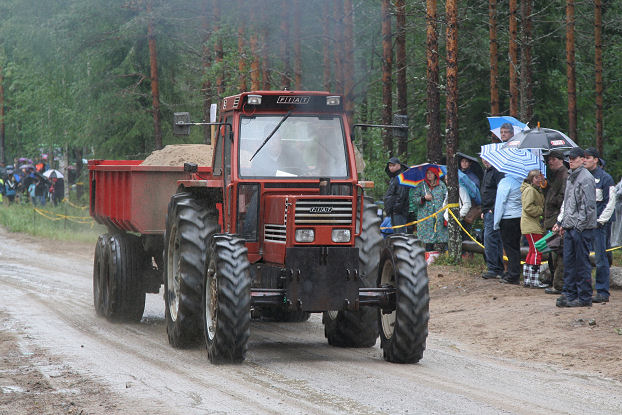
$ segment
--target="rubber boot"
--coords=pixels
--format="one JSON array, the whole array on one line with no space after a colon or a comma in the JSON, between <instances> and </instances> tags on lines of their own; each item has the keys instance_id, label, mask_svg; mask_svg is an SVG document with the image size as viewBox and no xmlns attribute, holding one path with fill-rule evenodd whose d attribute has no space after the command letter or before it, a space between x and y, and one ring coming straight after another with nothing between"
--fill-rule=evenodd
<instances>
[{"instance_id":1,"label":"rubber boot","mask_svg":"<svg viewBox=\"0 0 622 415\"><path fill-rule=\"evenodd\" d=\"M523 283L524 287L530 287L532 284L532 279L531 275L532 271L531 270L531 266L527 264L523 264Z\"/></svg>"},{"instance_id":2,"label":"rubber boot","mask_svg":"<svg viewBox=\"0 0 622 415\"><path fill-rule=\"evenodd\" d=\"M548 288L550 284L541 283L539 279L540 273L540 266L538 265L533 265L532 272L533 277L532 282L532 287L535 288Z\"/></svg>"}]
</instances>

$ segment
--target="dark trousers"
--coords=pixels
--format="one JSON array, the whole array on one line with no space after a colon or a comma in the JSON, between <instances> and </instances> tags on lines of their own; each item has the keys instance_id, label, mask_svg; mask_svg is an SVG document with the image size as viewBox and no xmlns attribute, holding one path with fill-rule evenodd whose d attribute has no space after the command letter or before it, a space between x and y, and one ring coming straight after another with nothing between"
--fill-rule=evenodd
<instances>
[{"instance_id":1,"label":"dark trousers","mask_svg":"<svg viewBox=\"0 0 622 415\"><path fill-rule=\"evenodd\" d=\"M520 243L521 237L520 222L520 218L513 218L509 219L501 219L500 223L501 237L503 245L508 261L508 272L507 279L514 280L518 280L520 277L521 260Z\"/></svg>"},{"instance_id":2,"label":"dark trousers","mask_svg":"<svg viewBox=\"0 0 622 415\"><path fill-rule=\"evenodd\" d=\"M610 271L610 266L606 251L607 247L607 241L611 226L609 222L603 226L593 230L593 247L595 254L596 271L595 282L595 288L598 294L604 297L609 297Z\"/></svg>"},{"instance_id":3,"label":"dark trousers","mask_svg":"<svg viewBox=\"0 0 622 415\"><path fill-rule=\"evenodd\" d=\"M405 216L398 214L392 214L391 217L392 226L404 225L407 223L407 219ZM394 234L395 233L406 233L407 231L407 227L402 227L393 229Z\"/></svg>"},{"instance_id":4,"label":"dark trousers","mask_svg":"<svg viewBox=\"0 0 622 415\"><path fill-rule=\"evenodd\" d=\"M489 211L484 213L484 235L485 257L487 268L488 271L498 275L502 275L504 271L503 260L503 249L500 230L494 230L494 213Z\"/></svg>"},{"instance_id":5,"label":"dark trousers","mask_svg":"<svg viewBox=\"0 0 622 415\"><path fill-rule=\"evenodd\" d=\"M592 295L591 272L592 268L589 259L590 247L592 243L594 229L587 229L580 232L575 229L566 229L564 233L564 248L563 252L564 270L564 280L563 293L569 301L577 299L583 302L591 302Z\"/></svg>"}]
</instances>

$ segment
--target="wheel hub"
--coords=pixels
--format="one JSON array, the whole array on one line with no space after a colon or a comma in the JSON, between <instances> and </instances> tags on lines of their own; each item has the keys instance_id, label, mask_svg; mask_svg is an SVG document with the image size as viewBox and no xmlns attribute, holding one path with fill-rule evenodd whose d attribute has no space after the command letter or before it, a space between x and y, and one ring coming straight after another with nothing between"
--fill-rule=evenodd
<instances>
[{"instance_id":1,"label":"wheel hub","mask_svg":"<svg viewBox=\"0 0 622 415\"><path fill-rule=\"evenodd\" d=\"M395 324L396 316L396 310L395 310L389 314L381 313L381 327L385 338L389 339L393 336ZM395 287L395 273L391 261L387 260L383 265L381 277L381 286L388 286Z\"/></svg>"},{"instance_id":2,"label":"wheel hub","mask_svg":"<svg viewBox=\"0 0 622 415\"><path fill-rule=\"evenodd\" d=\"M172 320L176 322L179 308L180 284L180 265L181 257L179 253L180 249L180 243L176 225L171 231L172 232L172 236L168 251L167 287L167 295L169 307L169 312Z\"/></svg>"},{"instance_id":3,"label":"wheel hub","mask_svg":"<svg viewBox=\"0 0 622 415\"><path fill-rule=\"evenodd\" d=\"M205 287L205 318L206 332L207 336L210 341L214 340L217 324L217 309L218 311L217 302L218 288L214 262L211 261L207 270L207 275Z\"/></svg>"}]
</instances>

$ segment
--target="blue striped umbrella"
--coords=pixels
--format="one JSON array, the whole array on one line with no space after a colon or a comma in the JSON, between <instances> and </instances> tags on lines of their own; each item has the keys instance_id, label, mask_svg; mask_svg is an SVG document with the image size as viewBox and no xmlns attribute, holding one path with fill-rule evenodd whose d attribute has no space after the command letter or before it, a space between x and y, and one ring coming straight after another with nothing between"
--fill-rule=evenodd
<instances>
[{"instance_id":1,"label":"blue striped umbrella","mask_svg":"<svg viewBox=\"0 0 622 415\"><path fill-rule=\"evenodd\" d=\"M485 160L501 172L523 179L527 177L530 170L539 169L542 173L546 175L546 167L542 158L538 154L525 149L521 149L504 147L504 143L495 143L481 146L481 158Z\"/></svg>"},{"instance_id":2,"label":"blue striped umbrella","mask_svg":"<svg viewBox=\"0 0 622 415\"><path fill-rule=\"evenodd\" d=\"M500 139L500 128L504 123L508 123L512 125L515 135L529 127L524 123L511 116L495 116L493 117L487 117L490 127L490 131L496 136Z\"/></svg>"}]
</instances>

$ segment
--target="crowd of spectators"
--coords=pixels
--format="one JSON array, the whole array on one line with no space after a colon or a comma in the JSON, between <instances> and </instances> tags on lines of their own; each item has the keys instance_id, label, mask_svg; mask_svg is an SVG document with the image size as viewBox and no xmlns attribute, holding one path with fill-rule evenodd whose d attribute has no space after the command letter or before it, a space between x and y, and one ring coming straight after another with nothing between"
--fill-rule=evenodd
<instances>
[{"instance_id":1,"label":"crowd of spectators","mask_svg":"<svg viewBox=\"0 0 622 415\"><path fill-rule=\"evenodd\" d=\"M459 153L459 208L461 225L468 233L476 219L483 220L483 240L486 269L481 278L535 288L544 288L546 293L559 295L555 304L560 307L582 307L609 301L609 271L612 260L610 252L612 223L616 220L615 210L618 194L622 195L622 181L616 186L614 180L604 169L605 163L595 148L584 149L576 147L564 151L553 150L546 154L547 178L538 170L533 170L522 180L513 175L504 175L482 158L483 170L475 158ZM385 213L394 226L407 224L408 220L417 222L414 231L425 245L427 251L446 251L448 239L448 215L434 215L447 205L447 188L441 176L439 166L429 165L423 180L414 189L398 185L397 176L407 168L394 156L388 161L386 170L391 180L384 202ZM557 237L559 248L551 250L547 259L550 272L545 275L542 271L543 255L535 246L544 235ZM503 143L514 136L514 128L510 123L501 126L500 138ZM594 251L596 268L595 284L592 289L592 267L589 259L590 251ZM529 248L521 270L521 245ZM405 232L413 227L394 228L393 232ZM472 186L478 191L473 193Z\"/></svg>"},{"instance_id":2,"label":"crowd of spectators","mask_svg":"<svg viewBox=\"0 0 622 415\"><path fill-rule=\"evenodd\" d=\"M45 206L48 201L56 205L62 201L64 197L65 189L64 178L60 172L49 168L46 155L42 155L42 157L34 162L30 159L24 158L15 159L13 164L6 165L0 164L0 201L6 204L21 203L27 203L36 206Z\"/></svg>"}]
</instances>

